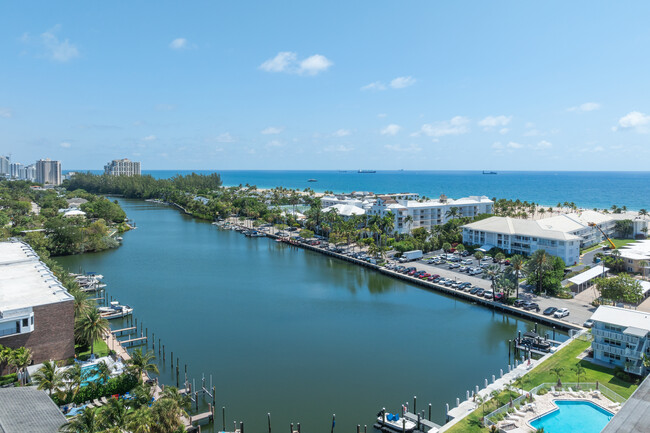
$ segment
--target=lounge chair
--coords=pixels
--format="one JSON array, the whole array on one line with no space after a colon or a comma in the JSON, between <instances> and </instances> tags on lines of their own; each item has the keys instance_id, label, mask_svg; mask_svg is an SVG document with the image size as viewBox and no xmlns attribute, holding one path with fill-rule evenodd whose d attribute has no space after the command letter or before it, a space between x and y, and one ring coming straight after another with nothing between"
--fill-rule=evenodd
<instances>
[{"instance_id":1,"label":"lounge chair","mask_svg":"<svg viewBox=\"0 0 650 433\"><path fill-rule=\"evenodd\" d=\"M86 405L85 408L87 408L91 409L95 408L95 405L91 403L91 404Z\"/></svg>"},{"instance_id":2,"label":"lounge chair","mask_svg":"<svg viewBox=\"0 0 650 433\"><path fill-rule=\"evenodd\" d=\"M502 421L498 423L498 428L502 429L506 429L511 427L513 428L517 427L516 423L512 421Z\"/></svg>"},{"instance_id":3,"label":"lounge chair","mask_svg":"<svg viewBox=\"0 0 650 433\"><path fill-rule=\"evenodd\" d=\"M601 392L598 390L596 390L591 393L591 394L593 398L600 399Z\"/></svg>"},{"instance_id":4,"label":"lounge chair","mask_svg":"<svg viewBox=\"0 0 650 433\"><path fill-rule=\"evenodd\" d=\"M579 398L578 394L574 391L573 390L573 389L569 387L568 390L569 395L573 397L574 398Z\"/></svg>"},{"instance_id":5,"label":"lounge chair","mask_svg":"<svg viewBox=\"0 0 650 433\"><path fill-rule=\"evenodd\" d=\"M96 407L100 407L102 404L99 399L94 399L96 400L93 400L92 404Z\"/></svg>"},{"instance_id":6,"label":"lounge chair","mask_svg":"<svg viewBox=\"0 0 650 433\"><path fill-rule=\"evenodd\" d=\"M108 399L106 397L102 397L100 400L101 404L104 405L108 403Z\"/></svg>"}]
</instances>

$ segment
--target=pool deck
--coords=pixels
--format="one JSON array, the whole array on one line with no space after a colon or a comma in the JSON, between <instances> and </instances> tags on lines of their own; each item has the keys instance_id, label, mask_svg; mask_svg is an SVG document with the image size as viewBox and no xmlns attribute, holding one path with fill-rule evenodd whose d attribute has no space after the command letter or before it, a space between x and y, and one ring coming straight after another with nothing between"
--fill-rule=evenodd
<instances>
[{"instance_id":1,"label":"pool deck","mask_svg":"<svg viewBox=\"0 0 650 433\"><path fill-rule=\"evenodd\" d=\"M505 420L501 421L497 424L499 428L505 431L516 433L534 433L536 430L529 423L535 419L554 411L559 407L553 402L557 400L566 401L573 401L590 402L611 413L615 414L619 409L613 405L612 401L608 399L600 393L591 392L587 391L577 392L560 391L555 393L549 392L544 395L535 395L532 403L527 406L526 410L519 410L512 414Z\"/></svg>"}]
</instances>

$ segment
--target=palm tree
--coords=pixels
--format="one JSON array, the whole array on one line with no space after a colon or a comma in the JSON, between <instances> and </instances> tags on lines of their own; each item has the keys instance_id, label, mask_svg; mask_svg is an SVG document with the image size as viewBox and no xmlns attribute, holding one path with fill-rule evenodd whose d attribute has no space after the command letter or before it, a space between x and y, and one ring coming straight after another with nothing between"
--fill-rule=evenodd
<instances>
[{"instance_id":1,"label":"palm tree","mask_svg":"<svg viewBox=\"0 0 650 433\"><path fill-rule=\"evenodd\" d=\"M132 412L128 414L127 430L132 433L150 433L154 430L152 429L153 421L152 413L148 407L143 407Z\"/></svg>"},{"instance_id":2,"label":"palm tree","mask_svg":"<svg viewBox=\"0 0 650 433\"><path fill-rule=\"evenodd\" d=\"M648 216L648 212L645 208L639 210L638 214L643 217Z\"/></svg>"},{"instance_id":3,"label":"palm tree","mask_svg":"<svg viewBox=\"0 0 650 433\"><path fill-rule=\"evenodd\" d=\"M112 372L110 367L108 366L106 362L103 361L98 364L97 365L98 374L100 381L100 383L105 384L107 383L110 378Z\"/></svg>"},{"instance_id":4,"label":"palm tree","mask_svg":"<svg viewBox=\"0 0 650 433\"><path fill-rule=\"evenodd\" d=\"M11 348L0 345L0 368L4 363L8 363L12 356L12 354L13 350Z\"/></svg>"},{"instance_id":5,"label":"palm tree","mask_svg":"<svg viewBox=\"0 0 650 433\"><path fill-rule=\"evenodd\" d=\"M31 350L24 347L20 347L12 351L11 354L10 364L15 368L17 373L21 373L21 384L25 383L25 379L23 370L30 364L32 357Z\"/></svg>"},{"instance_id":6,"label":"palm tree","mask_svg":"<svg viewBox=\"0 0 650 433\"><path fill-rule=\"evenodd\" d=\"M97 433L103 430L101 426L99 417L96 414L95 410L90 408L85 408L82 412L63 425L60 430L64 432L75 433Z\"/></svg>"},{"instance_id":7,"label":"palm tree","mask_svg":"<svg viewBox=\"0 0 650 433\"><path fill-rule=\"evenodd\" d=\"M75 335L78 339L86 344L90 345L91 351L91 355L94 354L94 345L95 341L101 338L110 331L108 320L102 317L97 309L92 308L85 312L76 320L75 327Z\"/></svg>"},{"instance_id":8,"label":"palm tree","mask_svg":"<svg viewBox=\"0 0 650 433\"><path fill-rule=\"evenodd\" d=\"M450 220L453 219L457 218L460 214L460 209L457 207L450 207L448 211L446 212L445 217Z\"/></svg>"},{"instance_id":9,"label":"palm tree","mask_svg":"<svg viewBox=\"0 0 650 433\"><path fill-rule=\"evenodd\" d=\"M526 263L527 272L530 274L534 274L537 278L537 293L541 293L541 286L544 274L551 269L552 263L552 257L544 250L537 250L532 254L530 260Z\"/></svg>"},{"instance_id":10,"label":"palm tree","mask_svg":"<svg viewBox=\"0 0 650 433\"><path fill-rule=\"evenodd\" d=\"M407 227L408 232L409 234L411 230L410 228L413 222L413 219L411 215L407 215L404 219L404 223Z\"/></svg>"},{"instance_id":11,"label":"palm tree","mask_svg":"<svg viewBox=\"0 0 650 433\"><path fill-rule=\"evenodd\" d=\"M190 397L186 394L180 394L177 388L172 386L164 388L161 399L162 398L170 399L176 401L179 407L184 411L191 410L191 402Z\"/></svg>"},{"instance_id":12,"label":"palm tree","mask_svg":"<svg viewBox=\"0 0 650 433\"><path fill-rule=\"evenodd\" d=\"M122 399L111 398L101 413L101 424L106 429L113 427L117 427L122 428L126 427L127 421L127 409Z\"/></svg>"},{"instance_id":13,"label":"palm tree","mask_svg":"<svg viewBox=\"0 0 650 433\"><path fill-rule=\"evenodd\" d=\"M474 254L474 256L478 261L479 266L481 262L481 261L484 257L484 253L480 251L476 251Z\"/></svg>"},{"instance_id":14,"label":"palm tree","mask_svg":"<svg viewBox=\"0 0 650 433\"><path fill-rule=\"evenodd\" d=\"M88 295L84 292L79 289L74 289L69 292L74 298L74 316L75 318L79 317L86 312L92 307L88 299Z\"/></svg>"},{"instance_id":15,"label":"palm tree","mask_svg":"<svg viewBox=\"0 0 650 433\"><path fill-rule=\"evenodd\" d=\"M557 387L560 388L562 387L561 378L563 374L564 370L564 368L560 367L555 367L550 369L551 373L555 375L557 378Z\"/></svg>"},{"instance_id":16,"label":"palm tree","mask_svg":"<svg viewBox=\"0 0 650 433\"><path fill-rule=\"evenodd\" d=\"M148 372L158 374L159 372L157 365L152 361L156 358L152 351L148 351L144 354L140 348L134 350L131 354L131 359L127 361L128 368L142 381L142 376L144 372Z\"/></svg>"},{"instance_id":17,"label":"palm tree","mask_svg":"<svg viewBox=\"0 0 650 433\"><path fill-rule=\"evenodd\" d=\"M176 400L168 398L164 398L156 401L151 408L152 417L155 427L154 431L161 433L171 433L176 432L181 425L180 418L182 411Z\"/></svg>"},{"instance_id":18,"label":"palm tree","mask_svg":"<svg viewBox=\"0 0 650 433\"><path fill-rule=\"evenodd\" d=\"M586 374L586 372L582 365L579 363L577 363L572 369L576 375L577 379L578 387L579 389L580 381L580 377Z\"/></svg>"},{"instance_id":19,"label":"palm tree","mask_svg":"<svg viewBox=\"0 0 650 433\"><path fill-rule=\"evenodd\" d=\"M84 375L82 371L81 367L79 363L74 363L71 367L63 371L63 378L66 389L67 398L71 400L74 398L79 391L82 383L84 379Z\"/></svg>"},{"instance_id":20,"label":"palm tree","mask_svg":"<svg viewBox=\"0 0 650 433\"><path fill-rule=\"evenodd\" d=\"M45 361L42 367L32 375L32 380L37 386L39 390L47 390L51 397L53 391L57 390L63 386L63 377L61 372L57 370L56 364L52 361Z\"/></svg>"},{"instance_id":21,"label":"palm tree","mask_svg":"<svg viewBox=\"0 0 650 433\"><path fill-rule=\"evenodd\" d=\"M489 266L488 266L486 270L486 275L490 278L491 282L492 290L492 300L495 301L496 287L495 281L498 275L500 274L501 270L500 266L496 265L497 264L493 264Z\"/></svg>"},{"instance_id":22,"label":"palm tree","mask_svg":"<svg viewBox=\"0 0 650 433\"><path fill-rule=\"evenodd\" d=\"M521 255L514 255L510 260L510 271L514 274L515 282L516 298L518 298L519 278L520 272L523 272L525 265L525 261Z\"/></svg>"}]
</instances>

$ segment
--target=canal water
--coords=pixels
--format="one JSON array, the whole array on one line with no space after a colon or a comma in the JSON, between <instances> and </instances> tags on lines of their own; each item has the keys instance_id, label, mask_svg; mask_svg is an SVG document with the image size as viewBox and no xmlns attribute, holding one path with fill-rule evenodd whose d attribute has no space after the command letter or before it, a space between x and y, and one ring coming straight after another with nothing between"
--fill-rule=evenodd
<instances>
[{"instance_id":1,"label":"canal water","mask_svg":"<svg viewBox=\"0 0 650 433\"><path fill-rule=\"evenodd\" d=\"M534 326L530 322L423 289L340 260L262 238L250 238L189 217L168 206L134 200L119 199L122 206L138 228L125 234L122 247L106 252L57 258L58 262L71 271L92 271L104 274L108 296L134 307L137 320L166 345L167 365L161 367L160 382L176 385L176 373L169 368L170 351L180 358L182 383L184 365L188 364L188 374L199 385L203 374L216 385L217 416L215 425L202 431L221 430L221 407L226 406L226 426L230 431L234 421L244 421L248 431L262 432L267 430L267 411L272 415L273 429L287 431L290 422L299 423L306 433L330 429L332 414L336 414L336 431L354 432L357 424L371 426L380 408L398 412L400 405L417 395L418 411L432 404L434 422L444 423L445 403L453 407L455 400L503 369L507 371L508 355L507 340ZM211 399L201 402L205 409Z\"/></svg>"}]
</instances>

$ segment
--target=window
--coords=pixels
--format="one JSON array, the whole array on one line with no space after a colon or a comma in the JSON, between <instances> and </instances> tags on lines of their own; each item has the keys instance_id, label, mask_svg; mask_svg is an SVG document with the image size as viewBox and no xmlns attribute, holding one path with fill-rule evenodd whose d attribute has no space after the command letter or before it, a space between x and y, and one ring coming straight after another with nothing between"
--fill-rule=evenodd
<instances>
[{"instance_id":1,"label":"window","mask_svg":"<svg viewBox=\"0 0 650 433\"><path fill-rule=\"evenodd\" d=\"M31 316L31 324L33 327L34 323L34 316Z\"/></svg>"},{"instance_id":2,"label":"window","mask_svg":"<svg viewBox=\"0 0 650 433\"><path fill-rule=\"evenodd\" d=\"M23 327L27 327L29 324L29 320L28 318L24 318L23 320L22 318L22 325Z\"/></svg>"}]
</instances>

